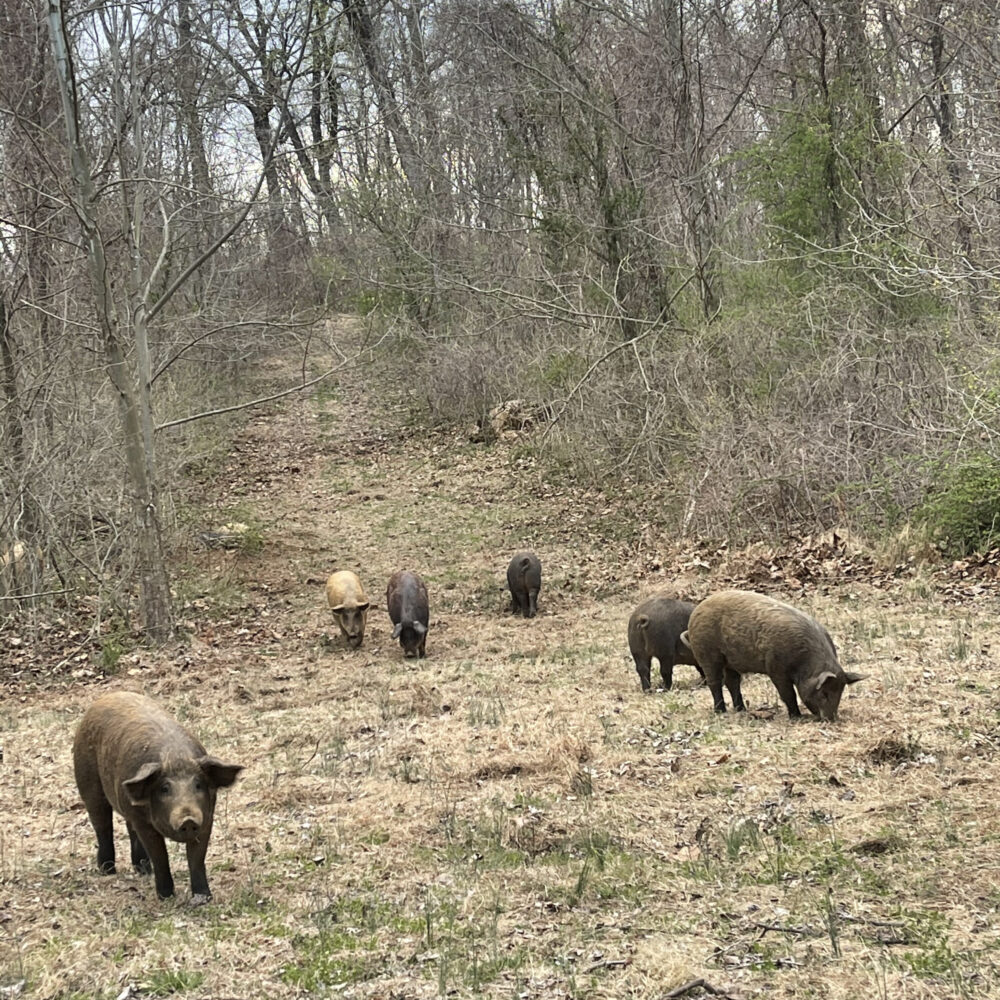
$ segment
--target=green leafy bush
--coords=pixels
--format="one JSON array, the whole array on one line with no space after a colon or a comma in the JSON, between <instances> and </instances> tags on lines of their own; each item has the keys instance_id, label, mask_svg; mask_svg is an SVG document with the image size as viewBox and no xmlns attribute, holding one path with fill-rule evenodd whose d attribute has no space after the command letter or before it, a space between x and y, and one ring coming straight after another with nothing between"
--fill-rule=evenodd
<instances>
[{"instance_id":1,"label":"green leafy bush","mask_svg":"<svg viewBox=\"0 0 1000 1000\"><path fill-rule=\"evenodd\" d=\"M1000 535L1000 462L985 453L978 453L940 470L923 503L917 511L917 519L929 527L940 540L944 551L951 555L964 555L974 551L989 549Z\"/></svg>"}]
</instances>

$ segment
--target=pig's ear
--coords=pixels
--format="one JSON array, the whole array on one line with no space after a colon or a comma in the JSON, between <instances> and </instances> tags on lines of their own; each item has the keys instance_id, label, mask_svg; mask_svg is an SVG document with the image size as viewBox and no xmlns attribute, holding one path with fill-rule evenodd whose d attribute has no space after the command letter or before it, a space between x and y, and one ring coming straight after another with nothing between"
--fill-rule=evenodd
<instances>
[{"instance_id":1,"label":"pig's ear","mask_svg":"<svg viewBox=\"0 0 1000 1000\"><path fill-rule=\"evenodd\" d=\"M360 613L368 610L370 606L370 602L366 602L358 605L357 609Z\"/></svg>"},{"instance_id":2,"label":"pig's ear","mask_svg":"<svg viewBox=\"0 0 1000 1000\"><path fill-rule=\"evenodd\" d=\"M412 626L414 631L419 635L424 635L427 631L427 627L420 622L414 622Z\"/></svg>"},{"instance_id":3,"label":"pig's ear","mask_svg":"<svg viewBox=\"0 0 1000 1000\"><path fill-rule=\"evenodd\" d=\"M124 788L133 804L138 804L148 799L153 784L158 781L162 773L160 764L156 762L148 762L140 767L138 771L130 778L122 782Z\"/></svg>"},{"instance_id":4,"label":"pig's ear","mask_svg":"<svg viewBox=\"0 0 1000 1000\"><path fill-rule=\"evenodd\" d=\"M198 764L212 785L217 788L228 787L234 783L240 771L244 769L242 765L225 763L212 756L206 756L198 759Z\"/></svg>"},{"instance_id":5,"label":"pig's ear","mask_svg":"<svg viewBox=\"0 0 1000 1000\"><path fill-rule=\"evenodd\" d=\"M844 682L842 678L830 671L823 671L816 679L814 685L814 690L819 691L827 691L832 692L839 689L842 690Z\"/></svg>"},{"instance_id":6,"label":"pig's ear","mask_svg":"<svg viewBox=\"0 0 1000 1000\"><path fill-rule=\"evenodd\" d=\"M403 626L402 623L399 623L394 627L391 638L397 639L401 636Z\"/></svg>"},{"instance_id":7,"label":"pig's ear","mask_svg":"<svg viewBox=\"0 0 1000 1000\"><path fill-rule=\"evenodd\" d=\"M335 614L340 614L344 611L344 606L345 605L341 604L336 606L331 606L330 610Z\"/></svg>"},{"instance_id":8,"label":"pig's ear","mask_svg":"<svg viewBox=\"0 0 1000 1000\"><path fill-rule=\"evenodd\" d=\"M845 684L852 684L868 678L869 675L858 674L853 672L845 673Z\"/></svg>"}]
</instances>

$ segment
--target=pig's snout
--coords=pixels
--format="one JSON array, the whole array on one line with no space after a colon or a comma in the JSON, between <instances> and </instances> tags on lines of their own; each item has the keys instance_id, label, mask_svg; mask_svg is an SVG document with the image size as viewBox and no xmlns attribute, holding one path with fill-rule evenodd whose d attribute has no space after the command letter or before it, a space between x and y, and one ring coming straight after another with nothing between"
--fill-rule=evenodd
<instances>
[{"instance_id":1,"label":"pig's snout","mask_svg":"<svg viewBox=\"0 0 1000 1000\"><path fill-rule=\"evenodd\" d=\"M197 812L188 812L178 819L180 821L174 824L177 840L187 843L197 840L200 833L203 827L203 818L201 814Z\"/></svg>"}]
</instances>

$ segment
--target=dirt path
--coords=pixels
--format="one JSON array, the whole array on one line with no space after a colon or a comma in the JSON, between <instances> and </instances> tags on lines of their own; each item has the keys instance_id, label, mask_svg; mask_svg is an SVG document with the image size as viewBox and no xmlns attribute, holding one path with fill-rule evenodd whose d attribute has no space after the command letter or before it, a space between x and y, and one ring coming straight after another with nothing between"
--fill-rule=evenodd
<instances>
[{"instance_id":1,"label":"dirt path","mask_svg":"<svg viewBox=\"0 0 1000 1000\"><path fill-rule=\"evenodd\" d=\"M837 640L844 665L872 676L846 694L839 724L789 724L765 678L746 683L749 716L716 718L692 668L678 667L673 692L642 698L625 642L625 622L637 599L664 587L699 598L727 580L719 567L680 566L652 526L632 519L628 501L541 480L528 441L484 446L455 435L419 435L378 409L377 386L300 399L252 420L224 463L203 473L209 509L199 514L176 586L191 642L174 655L127 654L113 678L78 677L8 699L0 708L0 989L9 997L187 996L197 998L298 996L411 997L480 993L495 997L656 996L699 977L735 997L996 996L1000 854L995 796L1000 746L997 601L989 592L964 605L948 604L919 577L886 586L816 581L794 600L823 619ZM222 800L208 862L215 901L189 909L182 853L173 855L180 902L156 902L149 881L128 871L103 879L94 872L92 836L72 783L69 747L78 714L97 692L122 686L159 698L215 751L248 765L245 776ZM403 566L425 576L433 603L426 661L403 661L384 610L384 581ZM358 570L375 603L362 649L346 649L322 604L322 581L335 567ZM545 565L539 619L512 619L501 589L507 558L518 547L533 547ZM257 551L205 550L194 541L197 527L236 519L250 523Z\"/></svg>"}]
</instances>

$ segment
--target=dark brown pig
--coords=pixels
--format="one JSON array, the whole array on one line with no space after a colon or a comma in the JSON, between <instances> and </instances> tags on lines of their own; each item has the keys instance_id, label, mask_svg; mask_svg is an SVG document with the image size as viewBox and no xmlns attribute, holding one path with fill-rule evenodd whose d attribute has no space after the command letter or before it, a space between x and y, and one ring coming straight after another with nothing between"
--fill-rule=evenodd
<instances>
[{"instance_id":1,"label":"dark brown pig","mask_svg":"<svg viewBox=\"0 0 1000 1000\"><path fill-rule=\"evenodd\" d=\"M671 690L673 669L675 664L686 664L695 666L700 675L705 677L689 646L681 641L681 635L687 628L694 604L661 596L653 596L639 604L630 617L628 624L628 638L630 650L638 673L643 691L648 692L651 687L650 672L653 657L657 658L664 689Z\"/></svg>"},{"instance_id":2,"label":"dark brown pig","mask_svg":"<svg viewBox=\"0 0 1000 1000\"><path fill-rule=\"evenodd\" d=\"M87 710L77 730L73 750L76 782L98 839L97 864L102 873L116 872L112 809L124 817L131 844L131 860L136 871L154 874L157 895L163 899L175 893L165 838L186 844L193 904L206 901L211 896L204 861L212 829L217 789L232 785L243 766L223 762L207 754L203 745L152 701L136 693L118 692L101 696Z\"/></svg>"},{"instance_id":3,"label":"dark brown pig","mask_svg":"<svg viewBox=\"0 0 1000 1000\"><path fill-rule=\"evenodd\" d=\"M537 599L541 585L541 564L539 559L532 551L521 551L513 556L507 568L507 579L512 598L512 612L521 614L525 617L534 617L537 613Z\"/></svg>"},{"instance_id":4,"label":"dark brown pig","mask_svg":"<svg viewBox=\"0 0 1000 1000\"><path fill-rule=\"evenodd\" d=\"M370 604L360 580L356 574L350 571L343 570L335 572L328 578L325 589L328 603L342 633L349 644L354 648L359 648L363 641L366 626L367 614Z\"/></svg>"},{"instance_id":5,"label":"dark brown pig","mask_svg":"<svg viewBox=\"0 0 1000 1000\"><path fill-rule=\"evenodd\" d=\"M406 658L424 657L429 618L428 591L422 579L415 573L406 570L394 573L388 583L386 597L389 616L394 626L392 637L398 638Z\"/></svg>"},{"instance_id":6,"label":"dark brown pig","mask_svg":"<svg viewBox=\"0 0 1000 1000\"><path fill-rule=\"evenodd\" d=\"M727 711L722 691L723 679L730 693L734 709L741 712L745 707L741 693L741 674L762 673L770 676L792 719L801 716L795 689L810 711L824 720L835 720L844 687L864 679L863 675L845 672L839 664L835 646L826 629L807 614L768 596L752 592L731 590L715 594L700 603L691 614L687 631L682 638L689 645L705 674L718 713Z\"/></svg>"}]
</instances>

